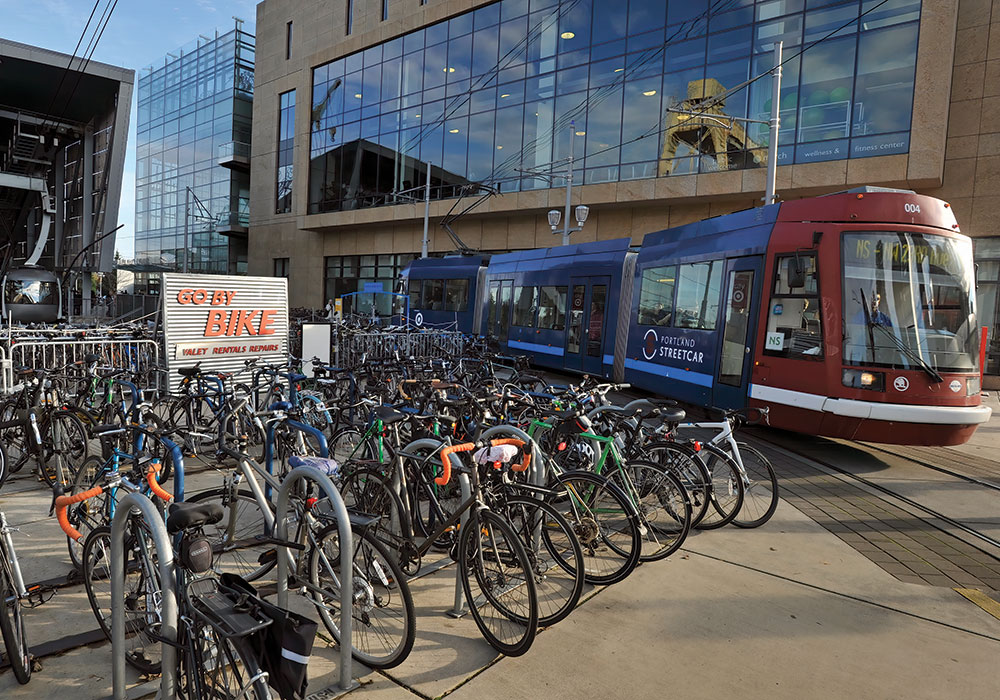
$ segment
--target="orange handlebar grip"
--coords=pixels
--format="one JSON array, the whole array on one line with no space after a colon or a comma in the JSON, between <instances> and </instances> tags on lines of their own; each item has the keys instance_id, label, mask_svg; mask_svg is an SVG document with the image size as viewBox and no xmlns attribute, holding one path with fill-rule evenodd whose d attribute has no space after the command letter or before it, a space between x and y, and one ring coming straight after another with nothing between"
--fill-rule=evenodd
<instances>
[{"instance_id":1,"label":"orange handlebar grip","mask_svg":"<svg viewBox=\"0 0 1000 700\"><path fill-rule=\"evenodd\" d=\"M493 446L508 445L514 445L520 448L524 447L526 443L520 439L514 438L504 438L500 439L492 440L490 444ZM511 471L522 472L526 471L529 468L531 456L526 451L524 461L520 464L511 465Z\"/></svg>"},{"instance_id":2,"label":"orange handlebar grip","mask_svg":"<svg viewBox=\"0 0 1000 700\"><path fill-rule=\"evenodd\" d=\"M435 483L440 486L446 485L450 480L451 473L450 454L457 452L465 452L470 451L475 448L475 443L462 443L462 444L445 447L442 451L441 455L443 470L441 476L435 478Z\"/></svg>"},{"instance_id":3,"label":"orange handlebar grip","mask_svg":"<svg viewBox=\"0 0 1000 700\"><path fill-rule=\"evenodd\" d=\"M78 531L69 523L67 511L67 507L72 504L78 503L103 493L103 488L99 485L84 492L69 496L61 496L56 499L56 516L61 529L74 541L78 541L82 538L82 534Z\"/></svg>"},{"instance_id":4,"label":"orange handlebar grip","mask_svg":"<svg viewBox=\"0 0 1000 700\"><path fill-rule=\"evenodd\" d=\"M173 499L173 495L162 488L155 479L160 470L160 465L158 461L154 461L150 465L147 472L147 483L154 494L166 503Z\"/></svg>"}]
</instances>

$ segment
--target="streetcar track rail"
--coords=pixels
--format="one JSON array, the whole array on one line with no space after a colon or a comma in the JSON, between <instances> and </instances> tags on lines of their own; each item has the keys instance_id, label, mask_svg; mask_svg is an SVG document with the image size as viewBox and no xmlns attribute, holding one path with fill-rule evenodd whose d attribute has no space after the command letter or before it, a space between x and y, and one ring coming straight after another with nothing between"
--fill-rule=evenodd
<instances>
[{"instance_id":1,"label":"streetcar track rail","mask_svg":"<svg viewBox=\"0 0 1000 700\"><path fill-rule=\"evenodd\" d=\"M886 495L929 516L925 522L931 527L963 542L955 533L938 524L935 520L945 523L995 548L1000 551L1000 541L932 508L922 504L887 487L845 469L836 466L827 461L802 451L796 450L762 435L760 430L752 431L754 438L799 459L817 464L829 471L862 484L869 489ZM995 561L1000 562L1000 555L969 542L965 543Z\"/></svg>"},{"instance_id":2,"label":"streetcar track rail","mask_svg":"<svg viewBox=\"0 0 1000 700\"><path fill-rule=\"evenodd\" d=\"M918 464L926 468L955 477L968 482L983 486L990 489L1000 491L1000 484L995 483L976 478L959 472L935 465L922 459L898 453L871 443L862 442L857 444L863 445L867 448L908 461Z\"/></svg>"}]
</instances>

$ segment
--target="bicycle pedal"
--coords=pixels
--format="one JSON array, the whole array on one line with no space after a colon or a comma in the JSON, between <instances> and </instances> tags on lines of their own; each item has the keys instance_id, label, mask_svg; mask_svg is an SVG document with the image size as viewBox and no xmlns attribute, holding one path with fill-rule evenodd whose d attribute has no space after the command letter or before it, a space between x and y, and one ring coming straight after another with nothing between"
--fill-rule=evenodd
<instances>
[{"instance_id":1,"label":"bicycle pedal","mask_svg":"<svg viewBox=\"0 0 1000 700\"><path fill-rule=\"evenodd\" d=\"M277 561L277 550L272 548L260 554L258 558L258 563L261 565L265 565L270 564Z\"/></svg>"}]
</instances>

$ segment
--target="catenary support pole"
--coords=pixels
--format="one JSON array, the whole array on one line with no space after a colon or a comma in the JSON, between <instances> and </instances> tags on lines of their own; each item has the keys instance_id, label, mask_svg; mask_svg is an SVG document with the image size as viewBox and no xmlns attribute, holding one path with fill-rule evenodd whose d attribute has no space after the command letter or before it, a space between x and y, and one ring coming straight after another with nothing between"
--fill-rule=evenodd
<instances>
[{"instance_id":1,"label":"catenary support pole","mask_svg":"<svg viewBox=\"0 0 1000 700\"><path fill-rule=\"evenodd\" d=\"M423 233L421 258L428 258L429 234L429 215L430 193L431 169L431 163L428 161L425 188L425 207L423 223Z\"/></svg>"},{"instance_id":2,"label":"catenary support pole","mask_svg":"<svg viewBox=\"0 0 1000 700\"><path fill-rule=\"evenodd\" d=\"M764 201L765 205L771 204L776 201L776 175L778 148L778 138L780 122L780 95L782 70L781 66L783 42L779 41L774 46L774 67L772 71L773 82L771 103L771 109L767 171L767 181Z\"/></svg>"},{"instance_id":3,"label":"catenary support pole","mask_svg":"<svg viewBox=\"0 0 1000 700\"><path fill-rule=\"evenodd\" d=\"M569 154L567 167L566 184L566 194L562 240L562 245L569 245L570 239L570 220L571 200L573 173L574 151L575 122L571 121L570 127L569 144Z\"/></svg>"}]
</instances>

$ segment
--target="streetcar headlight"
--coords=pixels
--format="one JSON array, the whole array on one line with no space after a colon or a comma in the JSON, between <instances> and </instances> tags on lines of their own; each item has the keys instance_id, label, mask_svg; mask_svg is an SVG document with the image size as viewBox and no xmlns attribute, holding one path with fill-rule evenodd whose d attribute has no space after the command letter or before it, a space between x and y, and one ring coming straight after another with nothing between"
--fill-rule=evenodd
<instances>
[{"instance_id":1,"label":"streetcar headlight","mask_svg":"<svg viewBox=\"0 0 1000 700\"><path fill-rule=\"evenodd\" d=\"M845 387L878 391L884 391L885 383L885 374L881 372L876 372L848 369L844 369L842 376L842 383Z\"/></svg>"},{"instance_id":2,"label":"streetcar headlight","mask_svg":"<svg viewBox=\"0 0 1000 700\"><path fill-rule=\"evenodd\" d=\"M981 382L980 377L976 376L967 378L966 385L966 392L967 396L974 396L981 393Z\"/></svg>"}]
</instances>

